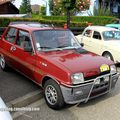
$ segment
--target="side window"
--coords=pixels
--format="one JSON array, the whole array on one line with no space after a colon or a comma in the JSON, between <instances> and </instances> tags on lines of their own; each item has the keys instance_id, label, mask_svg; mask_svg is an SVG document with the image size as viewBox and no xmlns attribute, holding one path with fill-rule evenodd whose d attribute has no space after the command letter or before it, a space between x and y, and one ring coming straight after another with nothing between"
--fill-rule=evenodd
<instances>
[{"instance_id":1,"label":"side window","mask_svg":"<svg viewBox=\"0 0 120 120\"><path fill-rule=\"evenodd\" d=\"M92 30L86 30L83 35L87 37L91 37L92 33Z\"/></svg>"},{"instance_id":2,"label":"side window","mask_svg":"<svg viewBox=\"0 0 120 120\"><path fill-rule=\"evenodd\" d=\"M93 36L93 38L100 40L101 40L101 36L99 32L94 31Z\"/></svg>"},{"instance_id":3,"label":"side window","mask_svg":"<svg viewBox=\"0 0 120 120\"><path fill-rule=\"evenodd\" d=\"M5 35L5 40L11 43L14 43L15 41L16 36L17 32L17 29L15 28L10 28L7 32L6 37Z\"/></svg>"},{"instance_id":4,"label":"side window","mask_svg":"<svg viewBox=\"0 0 120 120\"><path fill-rule=\"evenodd\" d=\"M16 44L22 48L28 47L32 47L31 44L30 36L28 32L20 30L18 32L18 37L16 43Z\"/></svg>"}]
</instances>

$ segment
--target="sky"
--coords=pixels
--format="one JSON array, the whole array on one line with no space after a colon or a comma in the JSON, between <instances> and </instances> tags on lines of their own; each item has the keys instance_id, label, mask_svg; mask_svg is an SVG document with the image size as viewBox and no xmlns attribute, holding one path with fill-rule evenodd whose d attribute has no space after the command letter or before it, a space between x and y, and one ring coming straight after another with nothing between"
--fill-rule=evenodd
<instances>
[{"instance_id":1,"label":"sky","mask_svg":"<svg viewBox=\"0 0 120 120\"><path fill-rule=\"evenodd\" d=\"M29 0L31 1L31 5L37 4L41 5L45 5L45 1L47 0ZM20 7L22 0L15 0L14 4L18 9Z\"/></svg>"}]
</instances>

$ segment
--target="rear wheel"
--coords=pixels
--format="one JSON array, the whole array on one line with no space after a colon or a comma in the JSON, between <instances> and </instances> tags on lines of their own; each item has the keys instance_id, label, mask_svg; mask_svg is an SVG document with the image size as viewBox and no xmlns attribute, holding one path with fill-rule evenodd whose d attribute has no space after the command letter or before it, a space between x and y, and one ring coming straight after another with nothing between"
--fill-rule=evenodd
<instances>
[{"instance_id":1,"label":"rear wheel","mask_svg":"<svg viewBox=\"0 0 120 120\"><path fill-rule=\"evenodd\" d=\"M6 63L5 59L3 55L1 55L0 58L0 66L3 71L7 71L9 67L8 66Z\"/></svg>"},{"instance_id":2,"label":"rear wheel","mask_svg":"<svg viewBox=\"0 0 120 120\"><path fill-rule=\"evenodd\" d=\"M103 56L110 60L114 61L114 59L111 53L107 52L103 54Z\"/></svg>"},{"instance_id":3,"label":"rear wheel","mask_svg":"<svg viewBox=\"0 0 120 120\"><path fill-rule=\"evenodd\" d=\"M47 104L50 108L54 109L58 110L56 109L61 109L64 105L64 101L60 87L54 80L50 79L51 80L46 81L44 87L44 94L45 100Z\"/></svg>"}]
</instances>

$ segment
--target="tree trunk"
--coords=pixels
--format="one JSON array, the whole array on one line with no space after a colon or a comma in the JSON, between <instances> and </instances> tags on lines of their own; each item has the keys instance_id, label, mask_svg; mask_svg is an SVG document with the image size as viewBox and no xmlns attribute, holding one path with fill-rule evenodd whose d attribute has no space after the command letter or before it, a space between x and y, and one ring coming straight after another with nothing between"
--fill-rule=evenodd
<instances>
[{"instance_id":1,"label":"tree trunk","mask_svg":"<svg viewBox=\"0 0 120 120\"><path fill-rule=\"evenodd\" d=\"M70 26L70 12L67 8L67 27L69 30Z\"/></svg>"}]
</instances>

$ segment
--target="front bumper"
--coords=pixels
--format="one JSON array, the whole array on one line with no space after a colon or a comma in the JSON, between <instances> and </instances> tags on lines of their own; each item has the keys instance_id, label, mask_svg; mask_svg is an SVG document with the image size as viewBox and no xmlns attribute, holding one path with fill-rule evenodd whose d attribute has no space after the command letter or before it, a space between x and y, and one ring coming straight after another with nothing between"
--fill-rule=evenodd
<instances>
[{"instance_id":1,"label":"front bumper","mask_svg":"<svg viewBox=\"0 0 120 120\"><path fill-rule=\"evenodd\" d=\"M119 76L119 74L117 73L115 74L108 74L100 76L95 79L89 80L90 81L83 84L75 86L71 86L67 87L62 85L61 86L60 85L61 89L64 99L65 102L71 104L83 102L87 102L88 100L99 96L107 93L111 91L110 90L114 88ZM104 77L109 77L109 81L103 81L99 84L96 84L96 81L99 80L103 78L106 78Z\"/></svg>"}]
</instances>

